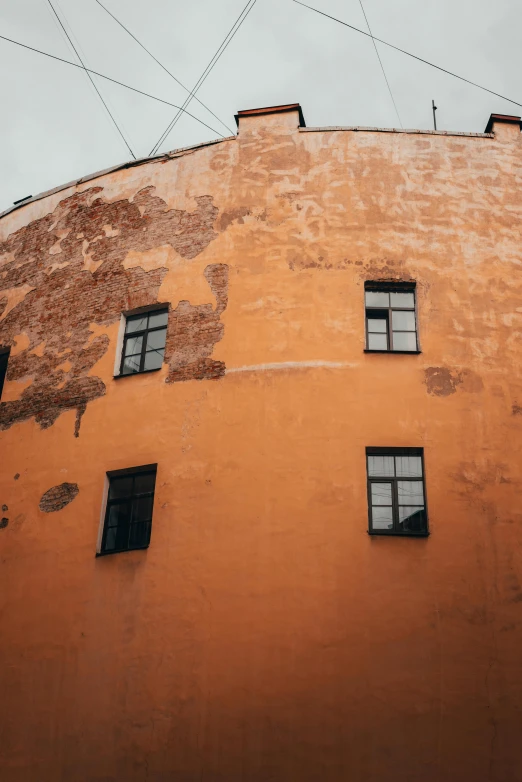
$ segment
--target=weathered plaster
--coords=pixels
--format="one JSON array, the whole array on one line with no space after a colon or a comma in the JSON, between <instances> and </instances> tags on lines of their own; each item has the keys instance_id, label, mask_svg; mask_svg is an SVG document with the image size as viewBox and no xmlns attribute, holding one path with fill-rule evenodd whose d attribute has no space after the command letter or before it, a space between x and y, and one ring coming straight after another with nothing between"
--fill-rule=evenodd
<instances>
[{"instance_id":1,"label":"weathered plaster","mask_svg":"<svg viewBox=\"0 0 522 782\"><path fill-rule=\"evenodd\" d=\"M10 523L1 530L2 698L0 769L1 782L110 781L386 782L511 782L522 778L520 743L522 615L522 444L521 281L522 147L515 126L490 135L297 129L298 116L241 118L238 138L169 159L115 171L23 207L0 219L0 236L21 246L7 251L1 269L12 269L12 285L29 285L1 326L23 350L14 357L14 375L42 390L43 430L29 417L1 431L0 494ZM430 534L427 540L375 539L367 534L366 446L424 447ZM151 545L148 550L95 559L107 471L158 462ZM371 355L364 352L364 281L415 280L421 354ZM120 312L156 301L170 305L167 360L160 372L113 380ZM45 516L37 510L43 491L68 479L78 481L81 491L69 508ZM87 405L79 440L71 437L76 409L64 401ZM80 384L76 399L58 396L73 382ZM190 225L199 234L188 258ZM70 256L67 267L46 272Z\"/></svg>"},{"instance_id":2,"label":"weathered plaster","mask_svg":"<svg viewBox=\"0 0 522 782\"><path fill-rule=\"evenodd\" d=\"M6 256L0 271L0 283L7 293L19 290L21 295L11 300L0 323L0 344L14 346L8 365L8 381L32 379L16 400L10 397L0 403L0 430L32 417L44 428L51 426L63 411L75 408L77 415L75 433L78 437L81 418L89 402L103 395L106 389L104 382L90 372L107 350L110 343L105 333L92 339L91 323L108 325L117 321L124 310L157 302L158 289L168 270L157 262L145 268L125 265L128 252L143 253L167 243L182 259L193 260L218 236L212 228L218 213L211 196L197 196L195 211L168 210L162 200L153 195L154 187L142 188L132 199L106 203L101 196L103 188L96 186L82 193L72 195L58 204L53 212L10 235L0 247L0 255ZM196 356L186 354L186 361L200 364L194 374L199 380L206 375L200 360L207 361L214 344L223 335L219 317L226 304L214 312L205 310L207 347L202 347ZM169 342L165 360L170 361L170 352L177 350L168 383L181 376L190 380L191 373L178 349ZM195 314L194 319L184 327L198 341L197 331L202 323L200 314ZM58 265L51 260L58 255L62 261ZM208 329L212 319L214 332Z\"/></svg>"}]
</instances>

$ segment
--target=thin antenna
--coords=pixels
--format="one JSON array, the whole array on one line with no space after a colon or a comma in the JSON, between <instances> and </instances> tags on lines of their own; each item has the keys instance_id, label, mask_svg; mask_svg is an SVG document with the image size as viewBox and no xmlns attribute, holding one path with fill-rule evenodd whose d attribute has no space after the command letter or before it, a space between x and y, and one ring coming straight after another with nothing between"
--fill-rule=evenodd
<instances>
[{"instance_id":1,"label":"thin antenna","mask_svg":"<svg viewBox=\"0 0 522 782\"><path fill-rule=\"evenodd\" d=\"M437 130L436 115L437 108L435 105L435 103L433 99L432 101L433 120L434 126L434 130Z\"/></svg>"}]
</instances>

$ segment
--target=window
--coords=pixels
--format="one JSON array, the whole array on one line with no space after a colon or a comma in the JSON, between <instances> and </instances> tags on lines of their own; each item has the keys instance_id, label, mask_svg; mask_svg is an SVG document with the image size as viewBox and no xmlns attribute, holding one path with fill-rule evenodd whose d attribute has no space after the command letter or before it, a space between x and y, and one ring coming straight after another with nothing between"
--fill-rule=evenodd
<instances>
[{"instance_id":1,"label":"window","mask_svg":"<svg viewBox=\"0 0 522 782\"><path fill-rule=\"evenodd\" d=\"M374 534L403 535L428 535L423 459L423 450L418 448L367 448L368 499L369 503L369 533Z\"/></svg>"},{"instance_id":2,"label":"window","mask_svg":"<svg viewBox=\"0 0 522 782\"><path fill-rule=\"evenodd\" d=\"M1 398L2 392L5 379L7 371L8 360L9 354L9 350L3 350L5 351L0 350L0 400Z\"/></svg>"},{"instance_id":3,"label":"window","mask_svg":"<svg viewBox=\"0 0 522 782\"><path fill-rule=\"evenodd\" d=\"M372 283L366 282L365 287L366 331L366 343L368 351L389 352L418 352L418 346L415 305L415 286L410 284L394 284Z\"/></svg>"},{"instance_id":4,"label":"window","mask_svg":"<svg viewBox=\"0 0 522 782\"><path fill-rule=\"evenodd\" d=\"M168 309L161 309L129 316L126 318L120 374L125 375L160 369L163 363L168 317Z\"/></svg>"},{"instance_id":5,"label":"window","mask_svg":"<svg viewBox=\"0 0 522 782\"><path fill-rule=\"evenodd\" d=\"M156 473L156 464L143 467L108 473L109 486L100 554L105 554L137 549L142 549L148 547L150 540Z\"/></svg>"}]
</instances>

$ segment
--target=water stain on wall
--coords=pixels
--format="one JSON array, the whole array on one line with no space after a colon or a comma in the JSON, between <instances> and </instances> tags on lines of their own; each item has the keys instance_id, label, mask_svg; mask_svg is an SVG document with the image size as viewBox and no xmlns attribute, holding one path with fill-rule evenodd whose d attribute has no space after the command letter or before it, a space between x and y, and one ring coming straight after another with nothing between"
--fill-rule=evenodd
<instances>
[{"instance_id":1,"label":"water stain on wall","mask_svg":"<svg viewBox=\"0 0 522 782\"><path fill-rule=\"evenodd\" d=\"M455 393L457 389L458 385L462 383L462 376L458 373L452 373L449 369L442 367L429 367L425 369L425 382L428 392L432 395L445 397Z\"/></svg>"}]
</instances>

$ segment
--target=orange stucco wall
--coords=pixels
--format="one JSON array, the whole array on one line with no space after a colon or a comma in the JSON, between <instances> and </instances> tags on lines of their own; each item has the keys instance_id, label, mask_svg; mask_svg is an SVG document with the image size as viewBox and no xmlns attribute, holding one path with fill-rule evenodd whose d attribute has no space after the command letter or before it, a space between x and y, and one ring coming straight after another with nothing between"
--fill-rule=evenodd
<instances>
[{"instance_id":1,"label":"orange stucco wall","mask_svg":"<svg viewBox=\"0 0 522 782\"><path fill-rule=\"evenodd\" d=\"M194 212L197 197L212 196L215 236L191 259L168 243L125 254L125 269L166 269L155 301L217 306L204 269L217 263L228 266L228 305L219 317L224 330L211 355L226 367L219 378L166 383L167 371L113 380L119 322L92 325L92 339L106 333L109 347L87 374L102 379L106 393L88 402L75 438L75 410L65 410L45 429L30 416L0 431L1 468L0 499L8 524L0 530L0 723L1 782L339 781L512 782L522 779L522 512L520 507L522 414L521 133L515 125L495 124L494 137L360 131L297 130L297 113L241 118L238 138L108 175L25 206L0 220L0 240L56 211L65 198L96 186L103 204L129 198L150 185L169 210ZM430 535L428 539L372 538L367 533L366 446L424 447ZM151 546L148 550L95 558L106 471L158 462ZM420 355L364 354L364 281L413 278L417 284ZM78 483L78 497L57 513L39 511L40 496L62 482ZM1 405L17 399L35 381L32 375L6 381ZM10 312L30 293L12 284L6 295ZM20 332L11 353L27 350L31 337ZM53 274L59 272L60 244L53 248ZM96 269L85 249L85 274Z\"/></svg>"}]
</instances>

